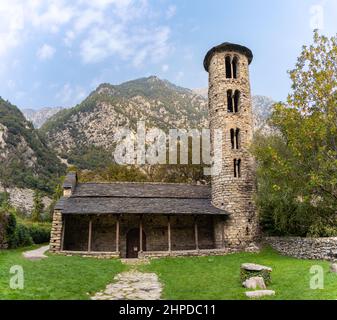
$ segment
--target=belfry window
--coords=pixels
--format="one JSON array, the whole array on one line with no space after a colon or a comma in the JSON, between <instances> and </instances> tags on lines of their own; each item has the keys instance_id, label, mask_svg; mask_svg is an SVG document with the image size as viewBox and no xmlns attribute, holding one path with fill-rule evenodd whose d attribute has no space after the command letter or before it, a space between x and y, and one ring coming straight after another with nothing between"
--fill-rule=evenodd
<instances>
[{"instance_id":1,"label":"belfry window","mask_svg":"<svg viewBox=\"0 0 337 320\"><path fill-rule=\"evenodd\" d=\"M233 92L232 90L228 90L227 93L227 108L229 113L233 113L234 112L233 99Z\"/></svg>"},{"instance_id":2,"label":"belfry window","mask_svg":"<svg viewBox=\"0 0 337 320\"><path fill-rule=\"evenodd\" d=\"M228 56L225 58L226 72L226 77L227 79L231 79L232 77L232 65L231 58L232 57Z\"/></svg>"},{"instance_id":3,"label":"belfry window","mask_svg":"<svg viewBox=\"0 0 337 320\"><path fill-rule=\"evenodd\" d=\"M233 150L236 149L238 150L240 147L240 129L232 129L230 130L231 146Z\"/></svg>"},{"instance_id":4,"label":"belfry window","mask_svg":"<svg viewBox=\"0 0 337 320\"><path fill-rule=\"evenodd\" d=\"M233 129L231 129L230 132L231 139L231 143L232 149L235 149L235 130Z\"/></svg>"},{"instance_id":5,"label":"belfry window","mask_svg":"<svg viewBox=\"0 0 337 320\"><path fill-rule=\"evenodd\" d=\"M240 149L240 129L236 129L235 134L235 145L236 149Z\"/></svg>"},{"instance_id":6,"label":"belfry window","mask_svg":"<svg viewBox=\"0 0 337 320\"><path fill-rule=\"evenodd\" d=\"M241 159L234 159L234 177L236 178L240 178L241 176Z\"/></svg>"},{"instance_id":7,"label":"belfry window","mask_svg":"<svg viewBox=\"0 0 337 320\"><path fill-rule=\"evenodd\" d=\"M233 90L228 90L227 93L227 109L229 113L238 113L240 108L240 91L236 90L233 96Z\"/></svg>"},{"instance_id":8,"label":"belfry window","mask_svg":"<svg viewBox=\"0 0 337 320\"><path fill-rule=\"evenodd\" d=\"M238 63L238 58L236 57L234 57L232 61L232 62L233 78L236 79L237 79Z\"/></svg>"},{"instance_id":9,"label":"belfry window","mask_svg":"<svg viewBox=\"0 0 337 320\"><path fill-rule=\"evenodd\" d=\"M231 129L231 143L233 151L235 148L236 150L240 149L240 129Z\"/></svg>"},{"instance_id":10,"label":"belfry window","mask_svg":"<svg viewBox=\"0 0 337 320\"><path fill-rule=\"evenodd\" d=\"M236 90L234 96L234 112L237 113L239 112L240 96L240 91Z\"/></svg>"},{"instance_id":11,"label":"belfry window","mask_svg":"<svg viewBox=\"0 0 337 320\"><path fill-rule=\"evenodd\" d=\"M225 58L225 62L226 78L229 79L237 79L238 75L238 58L236 57L226 56Z\"/></svg>"}]
</instances>

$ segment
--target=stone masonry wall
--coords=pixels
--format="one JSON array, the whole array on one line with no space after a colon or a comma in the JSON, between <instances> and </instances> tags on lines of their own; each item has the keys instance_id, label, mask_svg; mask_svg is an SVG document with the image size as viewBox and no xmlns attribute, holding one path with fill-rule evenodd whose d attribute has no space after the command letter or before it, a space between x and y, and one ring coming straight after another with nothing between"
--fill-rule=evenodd
<instances>
[{"instance_id":1,"label":"stone masonry wall","mask_svg":"<svg viewBox=\"0 0 337 320\"><path fill-rule=\"evenodd\" d=\"M215 139L214 130L218 129L222 130L222 170L220 174L212 177L212 201L215 206L225 210L230 213L230 217L223 223L219 222L215 229L218 235L216 235L217 243L217 247L244 248L256 239L258 232L258 225L256 211L253 200L253 196L255 191L255 162L249 151L253 136L253 123L249 77L249 64L246 56L237 52L215 52L210 60L209 71L209 104L210 126L213 144ZM238 75L237 79L226 79L225 62L225 57L229 55L238 58ZM227 91L231 89L234 92L239 89L241 95L238 113L229 113L227 106ZM240 129L240 149L232 149L230 133L231 129ZM234 159L241 159L241 178L235 178L234 176ZM218 243L221 238L221 228L225 228L222 243Z\"/></svg>"},{"instance_id":2,"label":"stone masonry wall","mask_svg":"<svg viewBox=\"0 0 337 320\"><path fill-rule=\"evenodd\" d=\"M50 247L50 251L53 252L58 252L61 250L62 232L62 216L61 212L56 210L53 215L53 220L51 232Z\"/></svg>"},{"instance_id":3,"label":"stone masonry wall","mask_svg":"<svg viewBox=\"0 0 337 320\"><path fill-rule=\"evenodd\" d=\"M311 238L289 237L267 237L266 242L272 246L276 250L281 254L298 258L307 259L316 259L333 260L337 259L337 238Z\"/></svg>"}]
</instances>

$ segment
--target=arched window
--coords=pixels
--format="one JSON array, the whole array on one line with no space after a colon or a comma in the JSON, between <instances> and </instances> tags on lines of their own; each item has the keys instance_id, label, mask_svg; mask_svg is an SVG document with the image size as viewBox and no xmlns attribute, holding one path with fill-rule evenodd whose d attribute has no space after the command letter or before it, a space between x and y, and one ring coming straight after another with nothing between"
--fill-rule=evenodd
<instances>
[{"instance_id":1,"label":"arched window","mask_svg":"<svg viewBox=\"0 0 337 320\"><path fill-rule=\"evenodd\" d=\"M228 79L232 78L232 65L231 58L230 56L226 56L225 60L226 72L226 78Z\"/></svg>"},{"instance_id":2,"label":"arched window","mask_svg":"<svg viewBox=\"0 0 337 320\"><path fill-rule=\"evenodd\" d=\"M233 129L230 130L231 143L232 149L235 149L235 130Z\"/></svg>"},{"instance_id":3,"label":"arched window","mask_svg":"<svg viewBox=\"0 0 337 320\"><path fill-rule=\"evenodd\" d=\"M237 113L239 112L240 98L240 91L236 90L234 96L234 112Z\"/></svg>"},{"instance_id":4,"label":"arched window","mask_svg":"<svg viewBox=\"0 0 337 320\"><path fill-rule=\"evenodd\" d=\"M237 149L237 151L240 147L240 129L231 129L230 132L231 145L232 149Z\"/></svg>"},{"instance_id":5,"label":"arched window","mask_svg":"<svg viewBox=\"0 0 337 320\"><path fill-rule=\"evenodd\" d=\"M234 57L232 61L232 62L233 78L236 79L237 79L238 73L238 58L236 57Z\"/></svg>"},{"instance_id":6,"label":"arched window","mask_svg":"<svg viewBox=\"0 0 337 320\"><path fill-rule=\"evenodd\" d=\"M227 108L229 113L233 113L234 112L233 99L233 92L232 90L228 90L227 93Z\"/></svg>"},{"instance_id":7,"label":"arched window","mask_svg":"<svg viewBox=\"0 0 337 320\"><path fill-rule=\"evenodd\" d=\"M241 176L241 159L234 159L234 177L236 178L240 178Z\"/></svg>"},{"instance_id":8,"label":"arched window","mask_svg":"<svg viewBox=\"0 0 337 320\"><path fill-rule=\"evenodd\" d=\"M240 129L236 129L235 134L235 140L234 138L235 142L235 147L236 149L240 149Z\"/></svg>"}]
</instances>

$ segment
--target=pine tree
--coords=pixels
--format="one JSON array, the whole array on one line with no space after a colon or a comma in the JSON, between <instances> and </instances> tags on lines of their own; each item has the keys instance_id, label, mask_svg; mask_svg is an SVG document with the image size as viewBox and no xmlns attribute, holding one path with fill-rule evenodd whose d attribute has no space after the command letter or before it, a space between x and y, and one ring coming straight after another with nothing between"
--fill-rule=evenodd
<instances>
[{"instance_id":1,"label":"pine tree","mask_svg":"<svg viewBox=\"0 0 337 320\"><path fill-rule=\"evenodd\" d=\"M32 221L36 222L40 222L42 220L42 216L44 208L44 203L43 205L41 193L39 191L35 191L34 196L34 207L32 213Z\"/></svg>"}]
</instances>

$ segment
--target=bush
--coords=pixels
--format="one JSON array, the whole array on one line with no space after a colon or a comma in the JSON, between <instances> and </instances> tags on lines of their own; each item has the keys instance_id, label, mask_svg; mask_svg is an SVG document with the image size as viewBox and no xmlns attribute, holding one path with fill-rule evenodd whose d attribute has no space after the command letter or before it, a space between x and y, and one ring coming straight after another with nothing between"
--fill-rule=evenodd
<instances>
[{"instance_id":1,"label":"bush","mask_svg":"<svg viewBox=\"0 0 337 320\"><path fill-rule=\"evenodd\" d=\"M15 232L15 238L17 242L16 245L16 247L22 247L29 246L33 244L33 240L30 234L29 229L25 226L21 224L18 224L16 229Z\"/></svg>"},{"instance_id":2,"label":"bush","mask_svg":"<svg viewBox=\"0 0 337 320\"><path fill-rule=\"evenodd\" d=\"M30 235L32 239L35 244L40 244L47 243L50 241L50 237L51 227L49 226L51 225L34 223L35 224L26 224L26 226Z\"/></svg>"},{"instance_id":3,"label":"bush","mask_svg":"<svg viewBox=\"0 0 337 320\"><path fill-rule=\"evenodd\" d=\"M0 207L0 249L2 249L7 247L6 231L7 221L7 217L5 214L4 209L3 211Z\"/></svg>"},{"instance_id":4,"label":"bush","mask_svg":"<svg viewBox=\"0 0 337 320\"><path fill-rule=\"evenodd\" d=\"M8 244L9 248L16 248L18 245L17 232L16 234L17 223L15 215L13 212L9 212L11 213L6 213L7 218L6 225L6 240Z\"/></svg>"}]
</instances>

